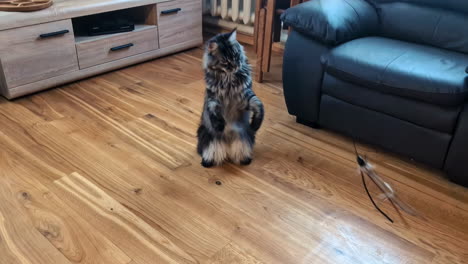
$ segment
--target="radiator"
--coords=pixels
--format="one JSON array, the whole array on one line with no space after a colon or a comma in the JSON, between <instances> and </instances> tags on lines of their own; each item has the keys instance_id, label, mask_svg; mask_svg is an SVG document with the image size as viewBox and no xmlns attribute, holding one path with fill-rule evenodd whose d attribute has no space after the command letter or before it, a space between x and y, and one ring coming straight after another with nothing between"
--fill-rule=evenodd
<instances>
[{"instance_id":1,"label":"radiator","mask_svg":"<svg viewBox=\"0 0 468 264\"><path fill-rule=\"evenodd\" d=\"M255 19L255 4L256 0L203 0L204 22L217 25L226 28L232 28L237 27L239 31L245 33L253 35L253 26Z\"/></svg>"}]
</instances>

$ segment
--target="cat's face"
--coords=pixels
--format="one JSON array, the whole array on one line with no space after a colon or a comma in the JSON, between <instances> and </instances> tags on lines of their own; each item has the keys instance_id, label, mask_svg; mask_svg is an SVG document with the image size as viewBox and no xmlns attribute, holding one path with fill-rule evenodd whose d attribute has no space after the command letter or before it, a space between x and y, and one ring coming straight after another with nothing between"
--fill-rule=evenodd
<instances>
[{"instance_id":1,"label":"cat's face","mask_svg":"<svg viewBox=\"0 0 468 264\"><path fill-rule=\"evenodd\" d=\"M243 48L236 39L236 30L229 33L219 34L212 38L206 43L203 64L204 69L208 69L214 71L229 73L233 73L238 71L241 66L243 55Z\"/></svg>"}]
</instances>

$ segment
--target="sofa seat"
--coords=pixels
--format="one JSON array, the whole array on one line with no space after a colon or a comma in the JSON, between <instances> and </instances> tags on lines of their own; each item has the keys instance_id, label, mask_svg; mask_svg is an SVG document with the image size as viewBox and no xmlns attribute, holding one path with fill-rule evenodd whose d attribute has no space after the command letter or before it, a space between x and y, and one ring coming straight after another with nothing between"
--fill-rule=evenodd
<instances>
[{"instance_id":1,"label":"sofa seat","mask_svg":"<svg viewBox=\"0 0 468 264\"><path fill-rule=\"evenodd\" d=\"M327 54L322 57L326 72L339 79L375 90L379 92L446 107L454 107L462 105L466 100L468 93L468 88L466 82L468 75L465 71L468 65L468 55L423 45L380 37L366 37L347 42L334 48Z\"/></svg>"}]
</instances>

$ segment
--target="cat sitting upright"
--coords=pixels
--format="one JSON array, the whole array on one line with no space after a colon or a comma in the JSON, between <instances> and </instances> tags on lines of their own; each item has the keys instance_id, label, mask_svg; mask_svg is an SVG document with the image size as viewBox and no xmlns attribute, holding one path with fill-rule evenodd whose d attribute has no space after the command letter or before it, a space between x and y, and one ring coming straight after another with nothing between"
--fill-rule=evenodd
<instances>
[{"instance_id":1,"label":"cat sitting upright","mask_svg":"<svg viewBox=\"0 0 468 264\"><path fill-rule=\"evenodd\" d=\"M203 63L206 85L205 98L201 122L197 132L198 140L197 150L202 159L201 164L205 167L220 165L225 161L230 161L237 164L246 165L251 164L255 134L262 124L264 116L264 108L262 103L252 90L251 67L248 62L243 48L236 39L236 32L235 28L232 32L218 35L209 40L206 44Z\"/></svg>"}]
</instances>

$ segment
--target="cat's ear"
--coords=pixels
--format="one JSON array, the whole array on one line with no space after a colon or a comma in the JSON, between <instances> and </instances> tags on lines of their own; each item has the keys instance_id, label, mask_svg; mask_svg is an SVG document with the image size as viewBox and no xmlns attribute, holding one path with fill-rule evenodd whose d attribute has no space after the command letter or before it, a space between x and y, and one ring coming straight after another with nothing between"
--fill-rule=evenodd
<instances>
[{"instance_id":1,"label":"cat's ear","mask_svg":"<svg viewBox=\"0 0 468 264\"><path fill-rule=\"evenodd\" d=\"M229 36L229 41L231 42L235 42L237 39L237 28L234 28L231 32Z\"/></svg>"},{"instance_id":2,"label":"cat's ear","mask_svg":"<svg viewBox=\"0 0 468 264\"><path fill-rule=\"evenodd\" d=\"M211 52L215 51L218 47L218 44L215 42L210 42L208 45L208 51Z\"/></svg>"}]
</instances>

